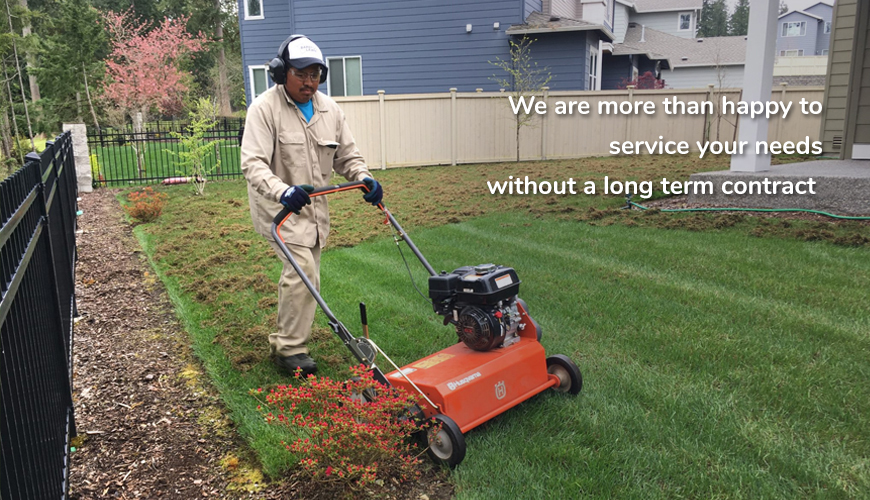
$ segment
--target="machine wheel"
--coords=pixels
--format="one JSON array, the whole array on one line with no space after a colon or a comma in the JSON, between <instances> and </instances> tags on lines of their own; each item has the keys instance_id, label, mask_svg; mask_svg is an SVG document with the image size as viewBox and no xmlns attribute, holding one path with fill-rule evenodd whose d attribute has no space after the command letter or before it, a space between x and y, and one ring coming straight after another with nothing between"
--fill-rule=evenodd
<instances>
[{"instance_id":1,"label":"machine wheel","mask_svg":"<svg viewBox=\"0 0 870 500\"><path fill-rule=\"evenodd\" d=\"M466 451L466 446L464 437L456 423L448 416L441 414L437 414L433 418L440 425L440 429L432 428L427 431L427 435L428 455L436 464L445 465L452 468L459 464L464 458Z\"/></svg>"},{"instance_id":2,"label":"machine wheel","mask_svg":"<svg viewBox=\"0 0 870 500\"><path fill-rule=\"evenodd\" d=\"M573 395L578 394L581 390L583 385L581 372L574 362L565 355L554 355L546 358L547 369L547 373L555 375L559 378L560 382L559 386L553 388L560 392L567 392Z\"/></svg>"},{"instance_id":3,"label":"machine wheel","mask_svg":"<svg viewBox=\"0 0 870 500\"><path fill-rule=\"evenodd\" d=\"M523 308L529 316L529 318L532 322L532 323L535 328L538 342L540 342L542 338L542 329L540 325L532 318L529 312L529 308L524 300L520 298L517 298L517 302L521 304Z\"/></svg>"}]
</instances>

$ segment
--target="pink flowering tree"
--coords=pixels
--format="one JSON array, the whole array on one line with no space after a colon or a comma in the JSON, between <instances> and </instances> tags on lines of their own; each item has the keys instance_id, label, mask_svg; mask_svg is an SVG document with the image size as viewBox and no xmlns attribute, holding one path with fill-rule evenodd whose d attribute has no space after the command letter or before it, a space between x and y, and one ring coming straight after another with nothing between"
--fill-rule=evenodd
<instances>
[{"instance_id":1,"label":"pink flowering tree","mask_svg":"<svg viewBox=\"0 0 870 500\"><path fill-rule=\"evenodd\" d=\"M133 120L134 132L142 132L142 125L153 111L158 111L167 114L176 113L181 110L189 76L179 68L179 62L188 55L203 49L202 36L195 36L186 31L187 18L182 17L174 19L166 18L156 28L142 22L134 16L131 8L121 13L109 12L103 14L103 23L111 39L112 51L105 62L109 81L104 90L104 97L123 120L128 116ZM136 149L140 175L144 174L143 151Z\"/></svg>"}]
</instances>

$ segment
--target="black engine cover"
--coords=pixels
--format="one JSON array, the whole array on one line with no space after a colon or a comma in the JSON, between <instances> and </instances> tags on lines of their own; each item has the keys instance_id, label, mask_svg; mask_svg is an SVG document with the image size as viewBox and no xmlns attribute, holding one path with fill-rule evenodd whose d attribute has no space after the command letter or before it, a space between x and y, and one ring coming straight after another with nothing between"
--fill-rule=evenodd
<instances>
[{"instance_id":1,"label":"black engine cover","mask_svg":"<svg viewBox=\"0 0 870 500\"><path fill-rule=\"evenodd\" d=\"M513 268L486 264L476 266L468 266L459 268L448 274L444 273L429 278L429 297L436 302L455 298L457 302L466 304L485 305L494 305L500 301L517 295L520 283L517 274Z\"/></svg>"}]
</instances>

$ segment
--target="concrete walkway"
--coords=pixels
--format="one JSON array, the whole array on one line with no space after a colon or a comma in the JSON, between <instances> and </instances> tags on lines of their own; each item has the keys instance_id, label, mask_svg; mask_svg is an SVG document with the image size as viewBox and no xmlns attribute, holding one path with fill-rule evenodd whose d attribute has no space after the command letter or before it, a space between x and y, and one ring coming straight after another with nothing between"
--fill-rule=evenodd
<instances>
[{"instance_id":1,"label":"concrete walkway","mask_svg":"<svg viewBox=\"0 0 870 500\"><path fill-rule=\"evenodd\" d=\"M818 210L844 215L870 215L870 160L820 160L793 164L772 165L767 172L744 172L722 171L697 173L690 176L690 181L705 183L706 193L689 194L689 203L723 207L766 208L798 208ZM712 195L709 188L712 184Z\"/></svg>"}]
</instances>

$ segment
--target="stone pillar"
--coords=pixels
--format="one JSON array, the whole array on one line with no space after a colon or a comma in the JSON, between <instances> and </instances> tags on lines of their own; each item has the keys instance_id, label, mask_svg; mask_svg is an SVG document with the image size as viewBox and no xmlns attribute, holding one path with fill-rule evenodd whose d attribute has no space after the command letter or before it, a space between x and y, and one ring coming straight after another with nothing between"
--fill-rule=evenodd
<instances>
[{"instance_id":1,"label":"stone pillar","mask_svg":"<svg viewBox=\"0 0 870 500\"><path fill-rule=\"evenodd\" d=\"M63 124L63 131L71 131L72 140L78 190L79 193L93 192L93 181L87 137L87 133L85 124L65 124Z\"/></svg>"},{"instance_id":2,"label":"stone pillar","mask_svg":"<svg viewBox=\"0 0 870 500\"><path fill-rule=\"evenodd\" d=\"M750 10L744 75L742 100L748 102L758 101L765 102L771 99L777 30L777 23L779 3L771 0L750 0ZM770 154L755 155L755 144L759 141L768 141L768 120L762 116L751 119L744 115L740 119L738 140L748 142L747 151L742 155L731 155L730 171L754 172L767 171L770 167Z\"/></svg>"}]
</instances>

